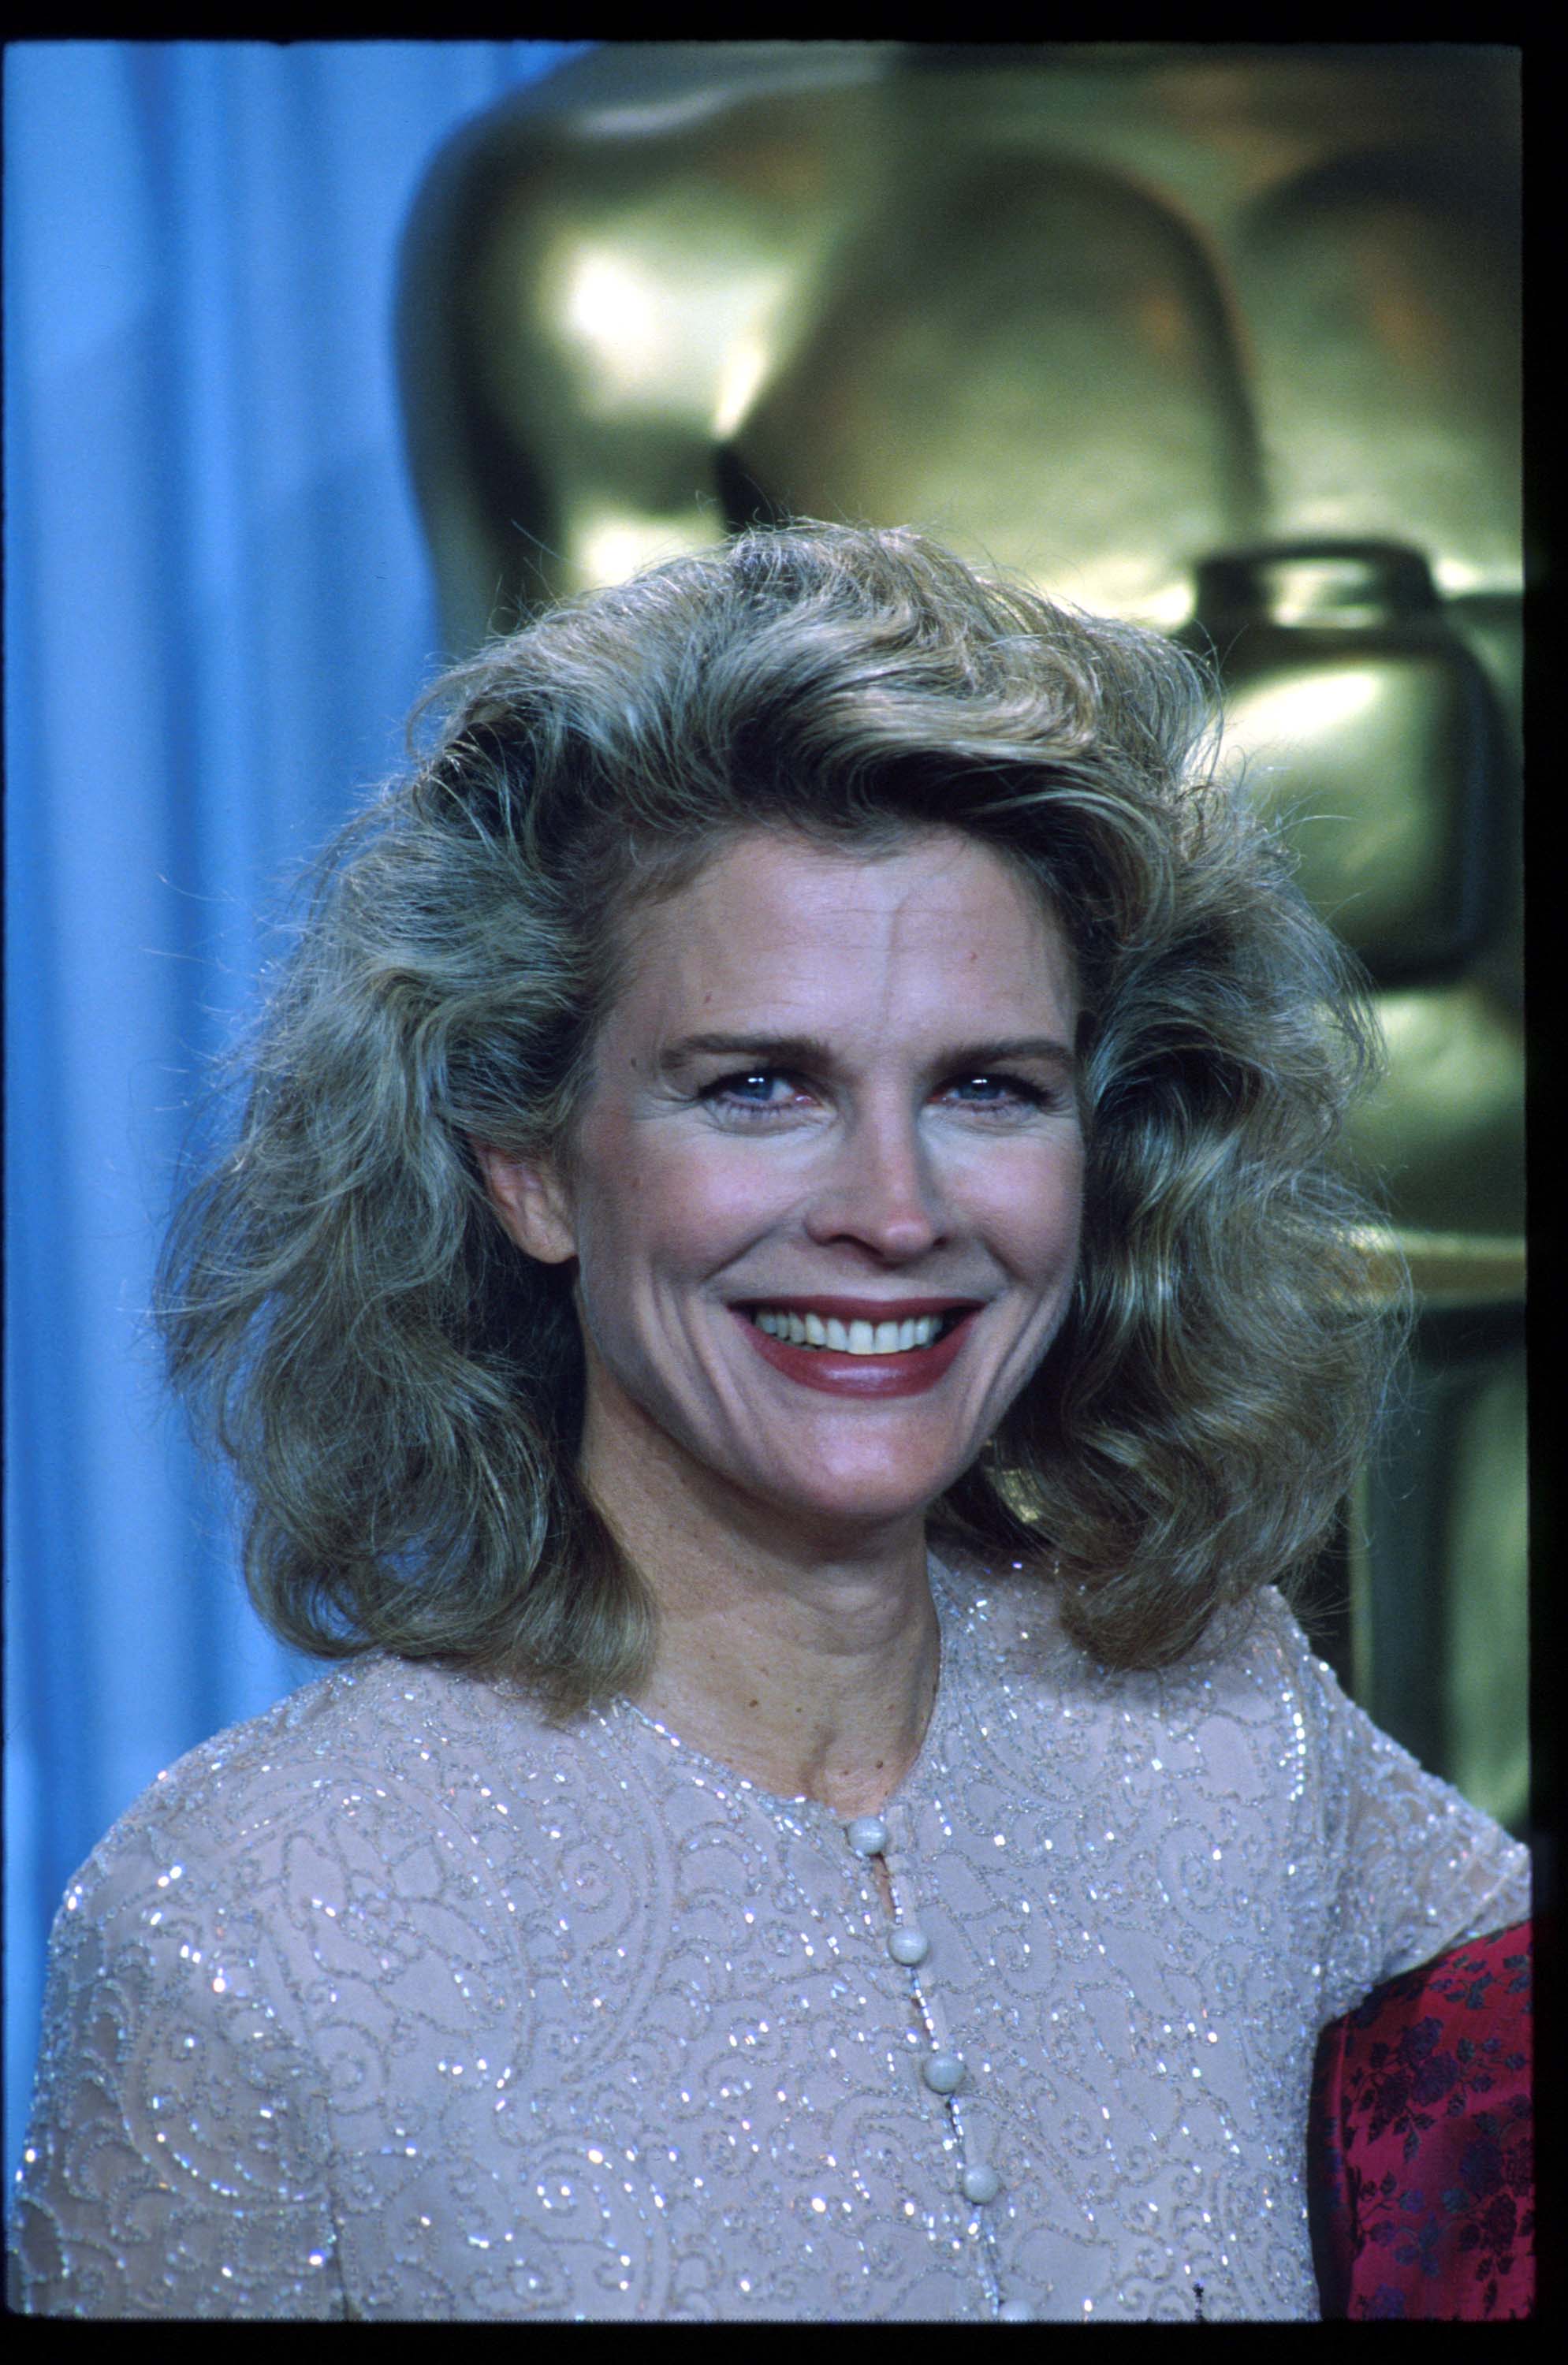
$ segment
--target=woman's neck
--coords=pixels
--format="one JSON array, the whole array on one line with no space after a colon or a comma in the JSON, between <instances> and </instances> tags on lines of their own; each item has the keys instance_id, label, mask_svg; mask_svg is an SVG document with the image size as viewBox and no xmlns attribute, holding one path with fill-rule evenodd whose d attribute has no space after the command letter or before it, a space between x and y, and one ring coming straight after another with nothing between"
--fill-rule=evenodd
<instances>
[{"instance_id":1,"label":"woman's neck","mask_svg":"<svg viewBox=\"0 0 1568 2365\"><path fill-rule=\"evenodd\" d=\"M877 1810L896 1788L920 1752L935 1702L940 1670L940 1630L928 1580L924 1518L912 1516L862 1534L790 1532L772 1508L707 1501L689 1485L672 1488L620 1464L612 1488L590 1477L594 1499L647 1584L658 1608L655 1659L634 1703L698 1750L778 1796L811 1796L846 1816Z\"/></svg>"},{"instance_id":2,"label":"woman's neck","mask_svg":"<svg viewBox=\"0 0 1568 2365\"><path fill-rule=\"evenodd\" d=\"M653 1668L635 1702L689 1744L779 1797L813 1797L846 1816L879 1810L919 1754L935 1702L940 1670L940 1633L922 1554L917 1577L895 1586L868 1582L862 1572L819 1568L807 1583L752 1586L725 1602L697 1585L662 1585L647 1571L660 1610L659 1642Z\"/></svg>"}]
</instances>

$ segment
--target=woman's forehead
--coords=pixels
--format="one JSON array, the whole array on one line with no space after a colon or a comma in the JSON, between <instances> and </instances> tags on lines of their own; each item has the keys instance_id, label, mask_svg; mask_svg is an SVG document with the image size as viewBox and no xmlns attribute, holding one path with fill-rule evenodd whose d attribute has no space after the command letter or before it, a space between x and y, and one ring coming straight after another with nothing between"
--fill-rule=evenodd
<instances>
[{"instance_id":1,"label":"woman's forehead","mask_svg":"<svg viewBox=\"0 0 1568 2365\"><path fill-rule=\"evenodd\" d=\"M919 1024L945 1011L991 1013L1012 1027L1051 1021L1071 1025L1075 967L1066 936L1035 882L988 846L954 831L932 831L875 854L760 830L730 842L679 890L651 902L635 915L619 1015L636 1030L767 1019L773 1031L821 1033L823 1024L871 1014Z\"/></svg>"}]
</instances>

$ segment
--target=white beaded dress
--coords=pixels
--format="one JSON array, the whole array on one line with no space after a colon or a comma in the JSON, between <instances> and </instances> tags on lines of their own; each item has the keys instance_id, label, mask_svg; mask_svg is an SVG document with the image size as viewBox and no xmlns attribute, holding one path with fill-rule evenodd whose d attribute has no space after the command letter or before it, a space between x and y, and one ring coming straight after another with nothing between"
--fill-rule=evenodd
<instances>
[{"instance_id":1,"label":"white beaded dress","mask_svg":"<svg viewBox=\"0 0 1568 2365\"><path fill-rule=\"evenodd\" d=\"M1305 2202L1305 2133L1316 2033L1388 1977L1529 1912L1527 1851L1382 1734L1347 1700L1273 1591L1176 1669L1109 1675L1061 1638L1050 1586L1034 1575L932 1564L943 1669L922 1754L879 1815L847 1825L823 1804L768 1796L621 1701L555 1732L521 1690L384 1656L356 1661L183 1757L126 1812L72 1881L53 1929L37 2095L11 2212L10 2305L31 2313L130 2317L878 2321L1294 2319L1318 2315Z\"/></svg>"}]
</instances>

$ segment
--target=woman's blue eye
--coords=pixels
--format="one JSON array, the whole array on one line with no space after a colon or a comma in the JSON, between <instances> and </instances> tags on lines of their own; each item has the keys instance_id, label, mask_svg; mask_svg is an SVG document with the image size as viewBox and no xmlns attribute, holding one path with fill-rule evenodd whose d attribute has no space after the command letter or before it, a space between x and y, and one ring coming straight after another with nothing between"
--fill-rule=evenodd
<instances>
[{"instance_id":1,"label":"woman's blue eye","mask_svg":"<svg viewBox=\"0 0 1568 2365\"><path fill-rule=\"evenodd\" d=\"M719 1078L703 1088L699 1098L711 1104L759 1113L784 1110L793 1098L792 1080L781 1070L756 1070L739 1072ZM945 1094L958 1098L961 1104L978 1109L1004 1109L1018 1102L1039 1108L1052 1097L1047 1091L1018 1077L1005 1074L980 1074L958 1080L943 1088Z\"/></svg>"},{"instance_id":2,"label":"woman's blue eye","mask_svg":"<svg viewBox=\"0 0 1568 2365\"><path fill-rule=\"evenodd\" d=\"M777 1070L755 1070L719 1078L702 1089L700 1098L708 1103L755 1110L764 1110L783 1106L783 1103L773 1098L773 1087L788 1081Z\"/></svg>"},{"instance_id":3,"label":"woman's blue eye","mask_svg":"<svg viewBox=\"0 0 1568 2365\"><path fill-rule=\"evenodd\" d=\"M1003 1099L1022 1100L1033 1105L1041 1105L1047 1096L1042 1090L1015 1076L982 1074L965 1079L956 1089L970 1093L978 1087L982 1097L979 1105L996 1105Z\"/></svg>"}]
</instances>

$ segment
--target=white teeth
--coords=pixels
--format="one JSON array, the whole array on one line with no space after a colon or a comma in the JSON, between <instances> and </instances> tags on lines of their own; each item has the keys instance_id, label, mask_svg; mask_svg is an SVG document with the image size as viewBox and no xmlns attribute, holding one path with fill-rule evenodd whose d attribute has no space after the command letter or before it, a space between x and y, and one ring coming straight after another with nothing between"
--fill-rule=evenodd
<instances>
[{"instance_id":1,"label":"white teeth","mask_svg":"<svg viewBox=\"0 0 1568 2365\"><path fill-rule=\"evenodd\" d=\"M941 1317L928 1316L873 1323L858 1318L846 1325L834 1317L823 1318L812 1312L802 1317L784 1309L764 1309L752 1317L765 1333L790 1344L823 1347L838 1351L862 1355L904 1352L929 1345L941 1330Z\"/></svg>"}]
</instances>

